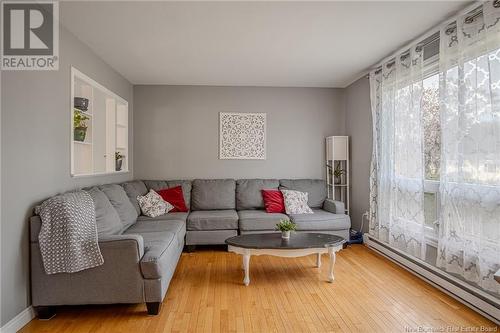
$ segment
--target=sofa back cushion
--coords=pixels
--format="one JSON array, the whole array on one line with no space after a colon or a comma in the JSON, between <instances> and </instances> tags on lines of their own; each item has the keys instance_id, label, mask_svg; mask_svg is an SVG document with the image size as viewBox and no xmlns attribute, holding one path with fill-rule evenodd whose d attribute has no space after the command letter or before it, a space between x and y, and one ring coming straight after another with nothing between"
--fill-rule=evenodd
<instances>
[{"instance_id":1,"label":"sofa back cushion","mask_svg":"<svg viewBox=\"0 0 500 333\"><path fill-rule=\"evenodd\" d=\"M163 189L172 188L177 186L181 186L182 188L185 203L188 209L190 209L191 193L192 185L190 180L143 180L144 183L148 191L151 189L155 190L157 192Z\"/></svg>"},{"instance_id":2,"label":"sofa back cushion","mask_svg":"<svg viewBox=\"0 0 500 333\"><path fill-rule=\"evenodd\" d=\"M97 231L99 236L105 235L109 235L118 234L123 230L123 225L117 212L114 208L106 195L100 190L96 186L86 190L92 198L94 202Z\"/></svg>"},{"instance_id":3,"label":"sofa back cushion","mask_svg":"<svg viewBox=\"0 0 500 333\"><path fill-rule=\"evenodd\" d=\"M213 179L207 180L197 179L192 182L191 201L191 210L214 210L235 209L235 194L236 184L234 179Z\"/></svg>"},{"instance_id":4,"label":"sofa back cushion","mask_svg":"<svg viewBox=\"0 0 500 333\"><path fill-rule=\"evenodd\" d=\"M323 204L327 197L327 192L326 183L324 180L314 179L280 179L280 189L291 190L299 191L308 193L308 206L312 208L321 208Z\"/></svg>"},{"instance_id":5,"label":"sofa back cushion","mask_svg":"<svg viewBox=\"0 0 500 333\"><path fill-rule=\"evenodd\" d=\"M143 182L139 180L135 180L135 181L126 182L121 184L121 185L124 189L129 199L133 205L139 215L141 214L141 210L137 199L138 196L143 196L147 194L148 190Z\"/></svg>"},{"instance_id":6,"label":"sofa back cushion","mask_svg":"<svg viewBox=\"0 0 500 333\"><path fill-rule=\"evenodd\" d=\"M117 212L119 216L123 226L123 230L126 229L135 223L139 214L138 213L129 199L124 189L120 185L116 184L108 184L99 186L99 188L108 198L110 202Z\"/></svg>"},{"instance_id":7,"label":"sofa back cushion","mask_svg":"<svg viewBox=\"0 0 500 333\"><path fill-rule=\"evenodd\" d=\"M275 179L240 179L236 181L236 209L239 210L264 209L265 207L262 195L261 190L266 189L278 189L279 185L279 180Z\"/></svg>"}]
</instances>

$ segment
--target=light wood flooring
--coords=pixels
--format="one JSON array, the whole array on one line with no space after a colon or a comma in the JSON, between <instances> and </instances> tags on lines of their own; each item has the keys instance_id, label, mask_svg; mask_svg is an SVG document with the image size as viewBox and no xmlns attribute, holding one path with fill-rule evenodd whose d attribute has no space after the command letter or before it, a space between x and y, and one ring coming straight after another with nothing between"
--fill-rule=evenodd
<instances>
[{"instance_id":1,"label":"light wood flooring","mask_svg":"<svg viewBox=\"0 0 500 333\"><path fill-rule=\"evenodd\" d=\"M32 320L21 332L71 332L75 333L166 332L409 332L420 327L442 328L447 326L478 327L483 326L496 327L493 323L465 306L376 253L359 244L338 252L335 270L335 281L331 284L326 281L328 257L324 255L321 269L315 268L315 255L299 258L281 258L268 256L252 257L250 267L250 285L246 288L242 283L241 256L216 249L200 249L193 253L183 253L159 315L147 317L145 304L98 306L66 307L58 309L57 316L49 321Z\"/></svg>"}]
</instances>

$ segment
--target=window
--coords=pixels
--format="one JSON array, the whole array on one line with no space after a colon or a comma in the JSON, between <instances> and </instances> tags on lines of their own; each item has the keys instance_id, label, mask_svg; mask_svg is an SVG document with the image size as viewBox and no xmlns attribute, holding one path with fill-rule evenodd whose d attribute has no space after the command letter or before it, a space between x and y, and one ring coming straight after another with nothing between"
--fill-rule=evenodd
<instances>
[{"instance_id":1,"label":"window","mask_svg":"<svg viewBox=\"0 0 500 333\"><path fill-rule=\"evenodd\" d=\"M428 228L429 238L435 239L438 234L440 202L439 185L440 180L441 130L439 96L439 75L438 56L437 54L426 60L425 67L426 77L423 82L422 113L422 120L424 135L424 163L425 171L424 198L424 209L425 223ZM476 155L474 159L464 159L461 173L467 184L482 184L486 182L493 183L499 179L500 174L495 166L495 160L499 156L486 155L480 160ZM464 117L477 117L478 121L472 122L466 134L481 132L490 133L494 132L495 121L488 112L487 106L477 112L464 112ZM487 59L488 55L483 55L464 63L465 72L475 73L474 69L480 64L484 67L488 66ZM452 67L447 74L458 78L458 67ZM498 101L499 95L493 95L492 101ZM494 146L495 142L487 142L488 146ZM448 170L448 175L454 176L452 170ZM498 54L500 50L495 50L490 54ZM488 136L489 140L494 140L494 136ZM470 79L476 80L476 76Z\"/></svg>"},{"instance_id":2,"label":"window","mask_svg":"<svg viewBox=\"0 0 500 333\"><path fill-rule=\"evenodd\" d=\"M73 67L71 73L71 108L70 112L71 118L71 176L81 176L105 174L128 171L128 102L101 85Z\"/></svg>"},{"instance_id":3,"label":"window","mask_svg":"<svg viewBox=\"0 0 500 333\"><path fill-rule=\"evenodd\" d=\"M425 179L432 180L439 180L440 162L441 133L440 129L439 98L439 74L434 74L423 81L422 112L422 116L424 135L424 153L425 175Z\"/></svg>"},{"instance_id":4,"label":"window","mask_svg":"<svg viewBox=\"0 0 500 333\"><path fill-rule=\"evenodd\" d=\"M431 59L425 68L430 72L428 77L423 82L422 113L422 120L424 135L424 169L425 175L424 192L424 212L425 224L428 230L427 235L429 239L435 239L438 234L439 218L439 189L440 167L441 143L439 91L439 74L437 71L437 61Z\"/></svg>"}]
</instances>

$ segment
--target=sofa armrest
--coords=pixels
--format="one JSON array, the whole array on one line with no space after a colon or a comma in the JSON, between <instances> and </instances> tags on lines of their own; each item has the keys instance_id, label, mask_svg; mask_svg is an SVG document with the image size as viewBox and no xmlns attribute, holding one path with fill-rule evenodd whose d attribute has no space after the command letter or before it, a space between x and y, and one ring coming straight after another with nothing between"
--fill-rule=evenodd
<instances>
[{"instance_id":1,"label":"sofa armrest","mask_svg":"<svg viewBox=\"0 0 500 333\"><path fill-rule=\"evenodd\" d=\"M38 236L40 232L41 226L41 220L40 216L36 215L30 217L29 223L30 225L30 242L33 243L37 243L38 241Z\"/></svg>"},{"instance_id":2,"label":"sofa armrest","mask_svg":"<svg viewBox=\"0 0 500 333\"><path fill-rule=\"evenodd\" d=\"M123 248L125 247L130 248L136 248L137 254L139 259L143 257L144 253L144 245L143 236L136 234L124 234L120 235L110 235L100 236L98 240L100 250L103 252L109 250Z\"/></svg>"},{"instance_id":3,"label":"sofa armrest","mask_svg":"<svg viewBox=\"0 0 500 333\"><path fill-rule=\"evenodd\" d=\"M323 206L323 210L336 214L345 214L345 206L343 202L330 199L326 199L324 202Z\"/></svg>"},{"instance_id":4,"label":"sofa armrest","mask_svg":"<svg viewBox=\"0 0 500 333\"><path fill-rule=\"evenodd\" d=\"M73 273L51 274L46 274L43 264L39 244L35 242L30 243L31 259L31 285L32 305L37 306L116 303L138 303L144 301L144 283L140 268L140 261L144 253L143 238L139 235L113 235L100 237L99 242L100 251L104 259L103 265Z\"/></svg>"}]
</instances>

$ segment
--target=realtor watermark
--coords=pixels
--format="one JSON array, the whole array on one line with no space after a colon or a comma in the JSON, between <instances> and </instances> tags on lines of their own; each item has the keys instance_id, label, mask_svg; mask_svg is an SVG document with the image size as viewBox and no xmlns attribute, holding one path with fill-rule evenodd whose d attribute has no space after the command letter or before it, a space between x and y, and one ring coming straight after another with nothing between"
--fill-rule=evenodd
<instances>
[{"instance_id":1,"label":"realtor watermark","mask_svg":"<svg viewBox=\"0 0 500 333\"><path fill-rule=\"evenodd\" d=\"M57 70L59 66L59 5L57 1L2 1L1 6L2 36L1 34L1 70Z\"/></svg>"},{"instance_id":2,"label":"realtor watermark","mask_svg":"<svg viewBox=\"0 0 500 333\"><path fill-rule=\"evenodd\" d=\"M438 326L434 327L428 326L419 326L411 327L407 326L404 328L404 332L412 333L416 333L420 332L424 333L445 332L498 332L498 326L455 326L449 325L451 326Z\"/></svg>"}]
</instances>

